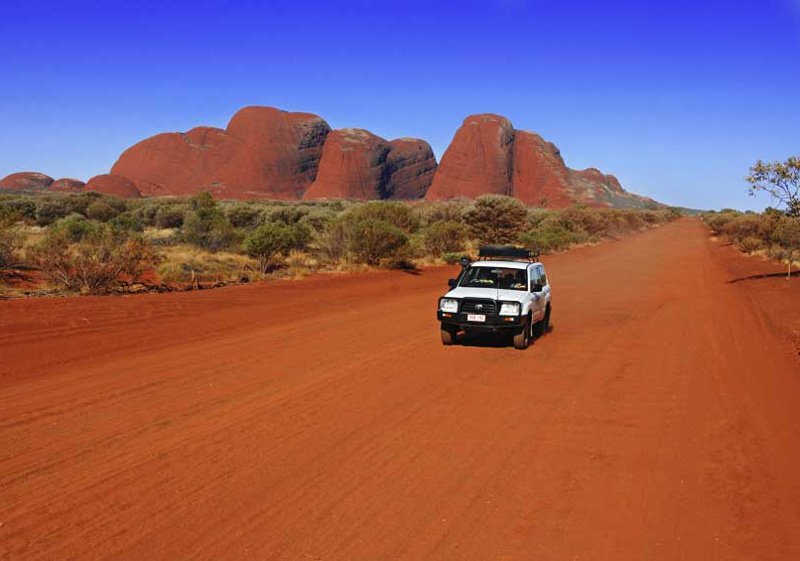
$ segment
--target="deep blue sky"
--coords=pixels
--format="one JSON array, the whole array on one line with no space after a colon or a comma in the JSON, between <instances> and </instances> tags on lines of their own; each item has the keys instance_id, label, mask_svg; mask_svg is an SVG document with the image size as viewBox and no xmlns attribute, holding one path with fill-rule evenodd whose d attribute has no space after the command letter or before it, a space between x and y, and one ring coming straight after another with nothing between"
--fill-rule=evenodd
<instances>
[{"instance_id":1,"label":"deep blue sky","mask_svg":"<svg viewBox=\"0 0 800 561\"><path fill-rule=\"evenodd\" d=\"M466 114L490 111L508 116L517 128L536 131L559 146L570 168L596 167L617 175L627 189L673 204L704 208L763 208L769 200L747 198L744 177L755 159L783 159L800 151L800 0L627 1L507 0L437 2L410 0L401 2L352 0L347 2L61 1L1 0L0 5L0 177L23 169L82 179L107 171L123 149L150 135L206 124L224 127L231 115L243 105L265 105L320 114L335 128L360 126L386 138L413 136L427 139L439 158Z\"/></svg>"}]
</instances>

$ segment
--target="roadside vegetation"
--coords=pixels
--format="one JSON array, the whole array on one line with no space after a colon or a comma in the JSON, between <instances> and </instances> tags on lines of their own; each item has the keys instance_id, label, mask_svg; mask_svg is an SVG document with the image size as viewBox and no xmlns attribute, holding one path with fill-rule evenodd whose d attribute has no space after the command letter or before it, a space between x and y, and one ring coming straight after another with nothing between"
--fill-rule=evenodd
<instances>
[{"instance_id":1,"label":"roadside vegetation","mask_svg":"<svg viewBox=\"0 0 800 561\"><path fill-rule=\"evenodd\" d=\"M563 251L574 245L591 243L663 224L680 216L678 209L626 210L602 210L580 205L561 210L527 207L514 198L489 195L470 201L426 202L349 202L217 201L204 191L194 197L124 200L93 193L68 194L0 195L0 269L8 275L11 270L26 270L58 290L88 294L123 292L136 285L189 286L255 281L267 278L294 278L319 271L352 271L376 267L405 268L456 262L463 255L475 255L478 246L489 243L517 243L548 253Z\"/></svg>"},{"instance_id":2,"label":"roadside vegetation","mask_svg":"<svg viewBox=\"0 0 800 561\"><path fill-rule=\"evenodd\" d=\"M776 208L767 208L763 213L741 212L731 209L706 213L702 216L714 234L729 240L744 253L761 255L782 261L787 265L787 276L791 277L792 269L800 258L800 158L794 157L784 162L757 162L751 169L747 180L750 184L749 193L754 196L761 193L769 194Z\"/></svg>"}]
</instances>

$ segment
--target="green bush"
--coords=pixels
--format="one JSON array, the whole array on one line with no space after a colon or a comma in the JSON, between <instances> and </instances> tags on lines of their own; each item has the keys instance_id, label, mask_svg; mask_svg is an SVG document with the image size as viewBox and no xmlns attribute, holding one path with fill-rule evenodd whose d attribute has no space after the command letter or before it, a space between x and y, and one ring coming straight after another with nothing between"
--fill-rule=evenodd
<instances>
[{"instance_id":1,"label":"green bush","mask_svg":"<svg viewBox=\"0 0 800 561\"><path fill-rule=\"evenodd\" d=\"M184 223L186 215L186 210L185 208L172 205L173 206L168 206L157 208L154 214L154 218L152 224L162 229L181 228Z\"/></svg>"},{"instance_id":2,"label":"green bush","mask_svg":"<svg viewBox=\"0 0 800 561\"><path fill-rule=\"evenodd\" d=\"M59 220L50 227L51 230L64 235L69 242L79 242L87 236L98 234L102 228L102 224L94 220L90 220L79 214L72 214L67 217Z\"/></svg>"},{"instance_id":3,"label":"green bush","mask_svg":"<svg viewBox=\"0 0 800 561\"><path fill-rule=\"evenodd\" d=\"M279 223L270 223L260 226L245 238L242 247L244 253L258 260L261 272L266 274L275 264L275 258L280 255L287 256L295 244L295 233L292 227Z\"/></svg>"},{"instance_id":4,"label":"green bush","mask_svg":"<svg viewBox=\"0 0 800 561\"><path fill-rule=\"evenodd\" d=\"M527 216L527 207L517 199L498 195L483 195L475 200L473 206L464 211L464 221L469 227L474 237L482 244L507 244L516 241L526 224Z\"/></svg>"},{"instance_id":5,"label":"green bush","mask_svg":"<svg viewBox=\"0 0 800 561\"><path fill-rule=\"evenodd\" d=\"M355 224L366 220L375 220L391 224L408 234L416 232L420 226L420 221L418 217L412 209L410 205L399 202L375 201L352 206L343 213L342 218L351 224Z\"/></svg>"},{"instance_id":6,"label":"green bush","mask_svg":"<svg viewBox=\"0 0 800 561\"><path fill-rule=\"evenodd\" d=\"M185 219L182 230L182 234L186 242L212 252L228 249L238 244L240 237L238 233L228 221L223 212L208 192L201 192L191 199L191 205L194 210Z\"/></svg>"},{"instance_id":7,"label":"green bush","mask_svg":"<svg viewBox=\"0 0 800 561\"><path fill-rule=\"evenodd\" d=\"M124 213L118 215L111 219L108 223L111 227L118 231L133 232L143 232L143 226L140 220L130 213Z\"/></svg>"},{"instance_id":8,"label":"green bush","mask_svg":"<svg viewBox=\"0 0 800 561\"><path fill-rule=\"evenodd\" d=\"M543 253L551 253L566 250L572 245L579 243L585 242L587 238L586 234L572 232L560 224L556 223L545 224L544 222L540 227L520 236L520 242L526 247L533 250L537 250Z\"/></svg>"},{"instance_id":9,"label":"green bush","mask_svg":"<svg viewBox=\"0 0 800 561\"><path fill-rule=\"evenodd\" d=\"M90 204L86 209L86 215L89 219L96 220L100 222L108 222L119 214L118 210L107 203L103 201L97 201Z\"/></svg>"},{"instance_id":10,"label":"green bush","mask_svg":"<svg viewBox=\"0 0 800 561\"><path fill-rule=\"evenodd\" d=\"M355 223L350 226L348 238L348 248L350 252L357 261L371 265L376 265L387 259L399 259L408 242L408 235L398 227L385 221L369 218Z\"/></svg>"},{"instance_id":11,"label":"green bush","mask_svg":"<svg viewBox=\"0 0 800 561\"><path fill-rule=\"evenodd\" d=\"M447 221L434 223L427 227L424 232L424 244L429 254L436 256L440 256L446 253L455 253L463 251L468 237L468 228L460 222Z\"/></svg>"},{"instance_id":12,"label":"green bush","mask_svg":"<svg viewBox=\"0 0 800 561\"><path fill-rule=\"evenodd\" d=\"M226 209L226 214L229 221L234 227L238 228L251 229L256 227L259 218L262 210L253 205L242 204Z\"/></svg>"},{"instance_id":13,"label":"green bush","mask_svg":"<svg viewBox=\"0 0 800 561\"><path fill-rule=\"evenodd\" d=\"M331 263L336 263L341 261L346 258L348 249L349 231L348 224L340 219L328 222L316 238L316 251L320 258Z\"/></svg>"},{"instance_id":14,"label":"green bush","mask_svg":"<svg viewBox=\"0 0 800 561\"><path fill-rule=\"evenodd\" d=\"M70 207L65 200L60 199L56 200L42 200L36 207L36 224L40 226L47 226L67 216L71 213Z\"/></svg>"},{"instance_id":15,"label":"green bush","mask_svg":"<svg viewBox=\"0 0 800 561\"><path fill-rule=\"evenodd\" d=\"M292 248L302 252L307 249L312 240L312 232L311 227L304 223L299 222L288 226L290 229L292 237Z\"/></svg>"},{"instance_id":16,"label":"green bush","mask_svg":"<svg viewBox=\"0 0 800 561\"><path fill-rule=\"evenodd\" d=\"M37 211L37 207L33 200L29 197L21 197L3 201L3 207L7 208L10 212L19 216L19 218L28 222L36 221Z\"/></svg>"},{"instance_id":17,"label":"green bush","mask_svg":"<svg viewBox=\"0 0 800 561\"><path fill-rule=\"evenodd\" d=\"M457 200L452 201L434 202L426 202L416 205L414 209L419 221L422 226L428 226L440 222L462 222L462 216L464 211L468 206L466 202Z\"/></svg>"}]
</instances>

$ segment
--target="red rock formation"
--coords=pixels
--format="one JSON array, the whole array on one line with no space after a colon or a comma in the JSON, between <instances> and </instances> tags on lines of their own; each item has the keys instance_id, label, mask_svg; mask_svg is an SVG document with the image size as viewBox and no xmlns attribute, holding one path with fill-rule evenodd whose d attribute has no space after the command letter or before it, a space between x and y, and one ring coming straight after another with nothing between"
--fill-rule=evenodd
<instances>
[{"instance_id":1,"label":"red rock formation","mask_svg":"<svg viewBox=\"0 0 800 561\"><path fill-rule=\"evenodd\" d=\"M225 130L209 127L198 127L186 133L164 133L145 140L125 151L112 168L112 173L130 177L146 195L185 195L208 189L219 198L261 198L298 199L315 178L324 141L331 127L318 116L306 113L290 113L267 107L246 107L235 114Z\"/></svg>"},{"instance_id":2,"label":"red rock formation","mask_svg":"<svg viewBox=\"0 0 800 561\"><path fill-rule=\"evenodd\" d=\"M382 198L381 188L386 160L390 150L389 144L383 139L365 130L352 128L331 131L326 140L324 147L317 177L304 195L304 200L331 199L335 198L369 200Z\"/></svg>"},{"instance_id":3,"label":"red rock formation","mask_svg":"<svg viewBox=\"0 0 800 561\"><path fill-rule=\"evenodd\" d=\"M509 120L499 115L487 114L480 114L467 117L444 154L427 195L429 200L442 200L457 197L466 197L473 198L483 194L493 194L510 195L512 191L512 171L514 130Z\"/></svg>"},{"instance_id":4,"label":"red rock formation","mask_svg":"<svg viewBox=\"0 0 800 561\"><path fill-rule=\"evenodd\" d=\"M37 191L46 190L53 182L53 178L41 173L35 172L20 172L11 174L0 180L0 188L13 190L26 191L30 190Z\"/></svg>"},{"instance_id":5,"label":"red rock formation","mask_svg":"<svg viewBox=\"0 0 800 561\"><path fill-rule=\"evenodd\" d=\"M382 199L415 199L423 197L429 186L436 168L436 162L431 148L424 140L404 138L389 142L363 129L343 129L331 131L326 140L317 178L305 194L303 200L339 199L377 200Z\"/></svg>"},{"instance_id":6,"label":"red rock formation","mask_svg":"<svg viewBox=\"0 0 800 561\"><path fill-rule=\"evenodd\" d=\"M548 207L560 207L569 206L573 201L570 186L569 173L558 148L553 144L542 139L539 135L526 131L516 131L514 143L513 178L513 195L529 205Z\"/></svg>"},{"instance_id":7,"label":"red rock formation","mask_svg":"<svg viewBox=\"0 0 800 561\"><path fill-rule=\"evenodd\" d=\"M62 178L53 182L48 189L48 191L57 192L78 192L84 188L85 184L84 182L74 179L68 178Z\"/></svg>"},{"instance_id":8,"label":"red rock formation","mask_svg":"<svg viewBox=\"0 0 800 561\"><path fill-rule=\"evenodd\" d=\"M127 178L119 175L109 174L95 176L90 179L83 190L97 192L122 198L140 198L141 195L134 182Z\"/></svg>"},{"instance_id":9,"label":"red rock formation","mask_svg":"<svg viewBox=\"0 0 800 561\"><path fill-rule=\"evenodd\" d=\"M426 198L436 200L463 197L473 198L485 193L513 195L529 205L559 208L581 203L599 207L640 208L656 204L650 199L626 192L614 176L603 174L595 168L579 171L567 168L557 147L534 133L514 130L507 119L494 115L475 115L466 118L443 157Z\"/></svg>"},{"instance_id":10,"label":"red rock formation","mask_svg":"<svg viewBox=\"0 0 800 561\"><path fill-rule=\"evenodd\" d=\"M387 157L385 175L388 177L383 198L402 200L412 200L424 197L432 182L437 166L435 156L429 144L423 140L411 138L401 138L389 142L390 151Z\"/></svg>"}]
</instances>

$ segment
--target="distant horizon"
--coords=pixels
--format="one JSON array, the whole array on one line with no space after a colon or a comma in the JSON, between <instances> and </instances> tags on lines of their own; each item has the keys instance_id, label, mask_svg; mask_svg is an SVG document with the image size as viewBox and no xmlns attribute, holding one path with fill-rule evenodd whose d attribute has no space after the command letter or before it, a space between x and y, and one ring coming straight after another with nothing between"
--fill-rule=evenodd
<instances>
[{"instance_id":1,"label":"distant horizon","mask_svg":"<svg viewBox=\"0 0 800 561\"><path fill-rule=\"evenodd\" d=\"M334 128L362 128L384 138L417 137L429 142L439 162L462 120L471 113L495 113L507 117L519 130L531 130L558 146L569 168L595 168L617 177L627 191L686 208L760 210L772 204L766 197L748 198L745 177L756 160L782 160L800 153L800 113L795 100L800 82L800 3L795 0L742 1L735 6L716 0L699 5L683 0L662 7L620 2L600 6L588 1L557 3L550 0L466 2L456 8L412 0L396 7L361 0L337 7L324 2L249 4L227 7L217 2L176 2L156 8L122 7L112 2L78 2L66 8L57 2L28 3L10 0L0 8L0 55L4 68L4 100L0 105L0 177L24 170L83 180L109 171L117 157L133 144L161 132L182 132L201 125L224 128L232 115L246 105L260 105L318 114Z\"/></svg>"}]
</instances>

